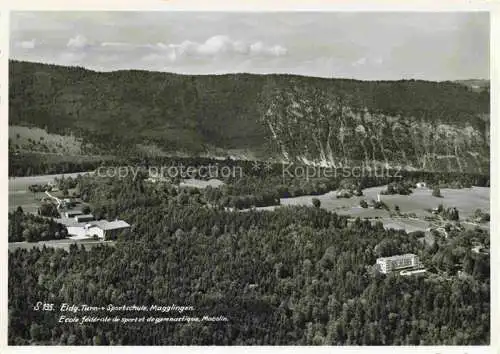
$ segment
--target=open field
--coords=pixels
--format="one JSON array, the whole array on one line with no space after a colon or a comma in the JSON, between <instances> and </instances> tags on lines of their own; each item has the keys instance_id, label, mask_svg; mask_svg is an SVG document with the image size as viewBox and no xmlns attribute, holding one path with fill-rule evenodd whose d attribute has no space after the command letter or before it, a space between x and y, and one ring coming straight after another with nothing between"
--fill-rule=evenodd
<instances>
[{"instance_id":1,"label":"open field","mask_svg":"<svg viewBox=\"0 0 500 354\"><path fill-rule=\"evenodd\" d=\"M394 209L395 204L399 206L402 213L414 213L418 216L424 216L429 214L424 209L431 209L437 206L441 203L446 206L451 207L455 207L459 210L461 217L470 216L476 209L489 210L489 197L490 189L486 187L471 187L473 188L453 189L441 189L442 198L437 198L432 196L432 190L428 189L414 189L413 193L407 196L403 195L381 195L381 200L388 205L390 209ZM385 210L364 209L358 206L361 200L377 200L377 194L385 188L385 186L379 186L363 190L364 195L360 197L353 197L346 199L337 199L335 190L320 196L304 196L293 198L281 199L281 205L312 205L312 198L318 198L321 202L321 206L325 209L343 214L353 215L363 217L373 217L386 215Z\"/></svg>"},{"instance_id":2,"label":"open field","mask_svg":"<svg viewBox=\"0 0 500 354\"><path fill-rule=\"evenodd\" d=\"M88 172L82 172L80 173L75 173L56 175L46 175L22 177L15 177L9 178L9 196L8 200L9 204L9 211L14 210L19 206L21 206L25 212L36 212L39 205L39 200L45 193L33 193L28 190L29 185L38 184L45 184L49 182L53 182L56 177L70 177L74 178L80 174L84 174Z\"/></svg>"},{"instance_id":3,"label":"open field","mask_svg":"<svg viewBox=\"0 0 500 354\"><path fill-rule=\"evenodd\" d=\"M377 200L377 194L387 187L383 186L363 189L364 196L358 197L336 199L336 190L318 196L303 196L292 198L284 198L280 199L281 206L294 205L301 205L312 206L312 198L320 199L322 208L339 214L371 219L380 218L386 228L403 229L408 232L419 231L425 231L431 224L422 218L430 214L424 209L432 209L441 203L447 207L457 207L462 221L473 214L477 208L489 212L490 196L490 189L486 187L477 187L458 189L441 189L442 198L432 197L432 190L426 188L420 189L414 189L413 193L407 196L403 195L381 195L381 199L393 211L395 205L399 205L401 213L415 213L418 218L398 218L390 217L388 211L382 209L362 208L358 205L361 200ZM262 210L274 210L277 206L256 208Z\"/></svg>"},{"instance_id":4,"label":"open field","mask_svg":"<svg viewBox=\"0 0 500 354\"><path fill-rule=\"evenodd\" d=\"M398 218L384 217L381 221L386 229L397 229L395 230L404 229L406 232L425 231L432 225L428 221L415 219L402 218Z\"/></svg>"},{"instance_id":5,"label":"open field","mask_svg":"<svg viewBox=\"0 0 500 354\"><path fill-rule=\"evenodd\" d=\"M478 208L489 212L489 207L490 189L486 187L471 187L473 188L453 189L441 189L442 198L437 198L432 196L432 190L426 188L418 189L414 189L412 194L407 196L403 195L381 195L381 200L388 205L392 211L395 205L399 206L402 213L415 213L419 218L429 214L424 210L436 207L441 203L447 207L456 207L459 211L461 219L470 216ZM358 206L361 200L377 200L377 194L387 187L383 186L363 189L364 196L358 197L354 197L347 199L337 199L335 191L319 196L304 196L293 198L281 199L281 205L312 205L312 199L316 197L321 201L321 206L326 209L331 211L335 211L340 214L347 214L362 217L378 217L387 216L387 212L384 210L364 209Z\"/></svg>"},{"instance_id":6,"label":"open field","mask_svg":"<svg viewBox=\"0 0 500 354\"><path fill-rule=\"evenodd\" d=\"M33 176L21 177L9 177L9 191L27 190L28 186L34 184L45 184L49 182L53 182L55 178L60 178L64 176L65 178L70 177L75 178L79 175L83 175L89 173L93 174L93 171L89 172L81 172L64 174L44 175Z\"/></svg>"},{"instance_id":7,"label":"open field","mask_svg":"<svg viewBox=\"0 0 500 354\"><path fill-rule=\"evenodd\" d=\"M210 186L214 188L217 188L225 184L224 183L224 182L218 179L212 179L205 181L205 180L190 178L192 179L186 179L180 182L179 186L182 187L189 187L198 188L202 189L207 187Z\"/></svg>"},{"instance_id":8,"label":"open field","mask_svg":"<svg viewBox=\"0 0 500 354\"><path fill-rule=\"evenodd\" d=\"M66 136L48 133L43 129L35 127L30 127L11 125L13 126L9 126L9 138L13 147L21 150L30 151L48 152L73 155L77 155L81 153L81 141L73 136Z\"/></svg>"}]
</instances>

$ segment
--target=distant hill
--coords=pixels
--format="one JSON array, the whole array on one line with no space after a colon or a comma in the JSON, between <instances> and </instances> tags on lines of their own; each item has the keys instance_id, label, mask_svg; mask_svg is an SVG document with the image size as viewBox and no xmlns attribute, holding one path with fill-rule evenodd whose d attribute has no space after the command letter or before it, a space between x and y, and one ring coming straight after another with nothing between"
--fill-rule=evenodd
<instances>
[{"instance_id":1,"label":"distant hill","mask_svg":"<svg viewBox=\"0 0 500 354\"><path fill-rule=\"evenodd\" d=\"M281 75L232 74L222 75L188 75L130 70L111 72L96 72L81 68L12 61L9 66L10 125L27 125L45 129L50 133L65 135L72 134L94 149L91 153L122 154L151 151L195 155L232 155L245 157L268 158L332 165L386 164L391 166L400 165L417 169L485 172L489 165L489 91L473 91L461 83L406 80L398 81L364 81Z\"/></svg>"}]
</instances>

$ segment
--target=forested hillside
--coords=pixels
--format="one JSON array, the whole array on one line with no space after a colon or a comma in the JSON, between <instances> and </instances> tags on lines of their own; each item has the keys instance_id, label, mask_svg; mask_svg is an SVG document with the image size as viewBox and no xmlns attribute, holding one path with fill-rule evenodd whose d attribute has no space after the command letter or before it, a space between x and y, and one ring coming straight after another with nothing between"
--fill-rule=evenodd
<instances>
[{"instance_id":1,"label":"forested hillside","mask_svg":"<svg viewBox=\"0 0 500 354\"><path fill-rule=\"evenodd\" d=\"M341 79L326 79L285 75L261 75L239 74L195 76L143 71L96 72L80 68L12 61L9 66L10 76L10 124L41 127L52 133L74 134L93 146L93 154L129 154L141 148L159 149L165 152L182 152L188 154L216 154L222 152L243 157L276 158L328 165L377 164L402 165L418 169L487 172L489 163L489 90L474 90L461 84L449 82L401 81L361 81Z\"/></svg>"}]
</instances>

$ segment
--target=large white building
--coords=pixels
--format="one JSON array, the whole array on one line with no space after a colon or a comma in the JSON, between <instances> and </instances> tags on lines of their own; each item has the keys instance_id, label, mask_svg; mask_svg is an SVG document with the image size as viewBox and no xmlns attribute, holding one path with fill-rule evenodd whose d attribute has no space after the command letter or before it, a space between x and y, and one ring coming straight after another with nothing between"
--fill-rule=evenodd
<instances>
[{"instance_id":1,"label":"large white building","mask_svg":"<svg viewBox=\"0 0 500 354\"><path fill-rule=\"evenodd\" d=\"M378 258L376 262L380 270L380 272L386 274L396 270L399 270L407 268L417 268L421 266L418 256L414 254L404 254L402 255L397 255L389 257Z\"/></svg>"},{"instance_id":2,"label":"large white building","mask_svg":"<svg viewBox=\"0 0 500 354\"><path fill-rule=\"evenodd\" d=\"M113 239L121 232L129 229L130 225L126 222L122 220L109 221L105 220L83 222L79 222L69 219L70 220L64 220L65 227L66 226L71 239L86 239L96 237L106 240Z\"/></svg>"},{"instance_id":3,"label":"large white building","mask_svg":"<svg viewBox=\"0 0 500 354\"><path fill-rule=\"evenodd\" d=\"M125 230L129 229L130 225L126 222L122 220L117 220L109 222L105 220L101 220L99 221L95 221L86 225L85 226L88 236L96 236L102 239L115 239L118 233Z\"/></svg>"}]
</instances>

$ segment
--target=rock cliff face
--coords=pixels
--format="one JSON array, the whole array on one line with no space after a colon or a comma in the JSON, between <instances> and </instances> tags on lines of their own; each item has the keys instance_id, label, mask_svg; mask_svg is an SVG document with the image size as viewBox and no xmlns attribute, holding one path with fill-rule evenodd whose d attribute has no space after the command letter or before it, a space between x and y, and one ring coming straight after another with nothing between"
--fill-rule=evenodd
<instances>
[{"instance_id":1,"label":"rock cliff face","mask_svg":"<svg viewBox=\"0 0 500 354\"><path fill-rule=\"evenodd\" d=\"M399 166L414 169L487 173L489 166L489 86L475 83L473 88L461 83L406 80L396 81L364 81L305 77L290 75L262 75L240 74L216 75L180 75L168 73L137 71L97 72L80 68L11 61L9 65L9 124L40 127L51 133L76 136L93 149L92 154L129 154L140 148L189 155L227 155L265 159L271 158L330 166L374 165Z\"/></svg>"},{"instance_id":2,"label":"rock cliff face","mask_svg":"<svg viewBox=\"0 0 500 354\"><path fill-rule=\"evenodd\" d=\"M351 106L344 97L333 94L329 95L319 90L307 91L292 89L274 95L270 100L262 119L273 139L277 150L284 160L292 162L297 161L325 166L370 166L403 167L412 169L471 172L485 173L488 169L489 159L489 119L487 114L478 114L471 122L463 121L455 125L438 121L430 121L410 115L392 115Z\"/></svg>"}]
</instances>

